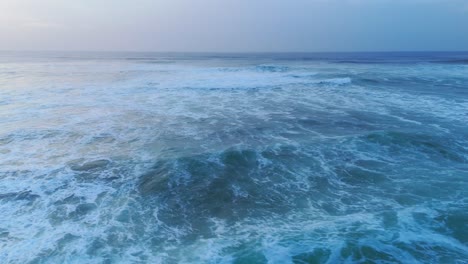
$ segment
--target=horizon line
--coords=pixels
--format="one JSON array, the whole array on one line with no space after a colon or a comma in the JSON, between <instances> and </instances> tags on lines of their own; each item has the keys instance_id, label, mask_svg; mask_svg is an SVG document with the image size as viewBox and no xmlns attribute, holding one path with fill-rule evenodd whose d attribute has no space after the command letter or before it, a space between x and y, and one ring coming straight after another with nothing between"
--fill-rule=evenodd
<instances>
[{"instance_id":1,"label":"horizon line","mask_svg":"<svg viewBox=\"0 0 468 264\"><path fill-rule=\"evenodd\" d=\"M146 50L148 51L140 50L0 50L0 52L78 52L101 53L175 53L208 54L208 53L215 54L301 54L308 53L310 54L315 53L319 54L320 53L463 53L468 52L468 48L467 50L397 50L367 51L362 50L360 51L172 51L152 50L154 51Z\"/></svg>"}]
</instances>

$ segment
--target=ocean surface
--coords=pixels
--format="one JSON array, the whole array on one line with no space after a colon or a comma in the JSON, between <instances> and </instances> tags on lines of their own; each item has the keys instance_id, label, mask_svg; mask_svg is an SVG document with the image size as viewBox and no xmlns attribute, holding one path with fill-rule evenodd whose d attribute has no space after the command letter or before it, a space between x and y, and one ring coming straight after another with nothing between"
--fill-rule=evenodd
<instances>
[{"instance_id":1,"label":"ocean surface","mask_svg":"<svg viewBox=\"0 0 468 264\"><path fill-rule=\"evenodd\" d=\"M2 52L0 56L0 263L341 263L468 263L468 53L296 53L286 54L140 53L24 53Z\"/></svg>"}]
</instances>

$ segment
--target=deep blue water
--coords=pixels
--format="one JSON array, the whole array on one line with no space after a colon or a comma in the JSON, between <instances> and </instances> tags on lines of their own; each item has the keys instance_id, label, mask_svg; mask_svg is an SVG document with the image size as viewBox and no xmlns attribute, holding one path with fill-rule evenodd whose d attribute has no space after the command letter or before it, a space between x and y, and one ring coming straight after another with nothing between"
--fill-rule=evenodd
<instances>
[{"instance_id":1,"label":"deep blue water","mask_svg":"<svg viewBox=\"0 0 468 264\"><path fill-rule=\"evenodd\" d=\"M0 52L0 263L468 263L468 53L262 53L258 54L168 53L108 53Z\"/></svg>"}]
</instances>

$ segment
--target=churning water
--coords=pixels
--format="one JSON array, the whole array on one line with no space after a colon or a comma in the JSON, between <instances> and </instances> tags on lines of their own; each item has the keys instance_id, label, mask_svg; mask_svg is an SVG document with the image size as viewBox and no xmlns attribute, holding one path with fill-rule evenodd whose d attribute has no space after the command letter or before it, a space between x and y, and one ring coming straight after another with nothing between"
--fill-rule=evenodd
<instances>
[{"instance_id":1,"label":"churning water","mask_svg":"<svg viewBox=\"0 0 468 264\"><path fill-rule=\"evenodd\" d=\"M307 54L188 54L124 53L2 53L0 57L0 263L373 263L468 263L468 53Z\"/></svg>"}]
</instances>

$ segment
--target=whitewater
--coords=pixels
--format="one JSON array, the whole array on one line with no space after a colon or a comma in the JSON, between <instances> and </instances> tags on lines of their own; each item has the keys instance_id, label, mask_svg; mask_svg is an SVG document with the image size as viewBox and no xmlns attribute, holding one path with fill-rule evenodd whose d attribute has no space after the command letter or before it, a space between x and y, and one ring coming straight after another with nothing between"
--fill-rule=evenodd
<instances>
[{"instance_id":1,"label":"whitewater","mask_svg":"<svg viewBox=\"0 0 468 264\"><path fill-rule=\"evenodd\" d=\"M1 52L0 57L0 263L468 263L468 53L299 53L283 54L143 53Z\"/></svg>"}]
</instances>

